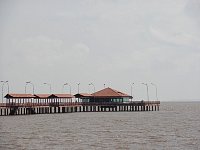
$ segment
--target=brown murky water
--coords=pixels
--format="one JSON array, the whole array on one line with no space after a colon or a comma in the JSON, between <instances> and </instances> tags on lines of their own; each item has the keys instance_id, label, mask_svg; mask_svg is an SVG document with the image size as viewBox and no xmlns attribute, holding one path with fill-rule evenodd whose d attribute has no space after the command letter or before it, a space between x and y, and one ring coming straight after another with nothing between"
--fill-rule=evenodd
<instances>
[{"instance_id":1,"label":"brown murky water","mask_svg":"<svg viewBox=\"0 0 200 150\"><path fill-rule=\"evenodd\" d=\"M144 150L148 149L153 150L153 149L158 150L162 149L171 150L200 150L200 102L195 102L193 103L161 103L160 111L155 112L91 112L79 113L34 115L24 116L5 116L0 117L0 150L13 149L13 150L30 149L54 149L58 150L67 149L79 149L77 150L86 149L118 149L122 150L127 149L133 149Z\"/></svg>"}]
</instances>

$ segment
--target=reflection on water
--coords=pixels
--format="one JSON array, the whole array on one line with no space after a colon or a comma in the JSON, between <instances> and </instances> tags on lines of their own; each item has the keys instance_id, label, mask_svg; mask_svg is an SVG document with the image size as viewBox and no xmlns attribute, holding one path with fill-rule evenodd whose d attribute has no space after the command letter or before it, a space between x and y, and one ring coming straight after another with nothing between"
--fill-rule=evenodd
<instances>
[{"instance_id":1,"label":"reflection on water","mask_svg":"<svg viewBox=\"0 0 200 150\"><path fill-rule=\"evenodd\" d=\"M163 149L187 150L189 149L196 150L200 149L200 103L197 102L193 103L161 103L160 111L148 112L94 112L59 114L46 114L40 115L18 116L4 116L0 117L0 149L76 149L142 149L154 149L158 150Z\"/></svg>"}]
</instances>

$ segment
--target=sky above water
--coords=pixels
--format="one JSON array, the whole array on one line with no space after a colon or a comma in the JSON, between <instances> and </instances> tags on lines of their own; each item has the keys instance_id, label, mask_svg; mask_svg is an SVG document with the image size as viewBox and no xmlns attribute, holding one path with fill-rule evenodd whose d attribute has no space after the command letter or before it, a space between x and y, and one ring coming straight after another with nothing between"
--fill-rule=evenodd
<instances>
[{"instance_id":1,"label":"sky above water","mask_svg":"<svg viewBox=\"0 0 200 150\"><path fill-rule=\"evenodd\" d=\"M80 83L80 92L94 92L93 86L87 85L92 82L95 87L95 91L101 90L104 86L113 88L131 95L131 84L134 83L133 88L133 93L134 99L147 99L146 90L146 86L140 83L148 83L149 87L149 95L150 99L155 99L155 87L149 83L157 84L158 90L158 96L160 100L192 100L200 99L200 16L200 0L89 0L0 0L0 80L9 81L10 93L25 93L25 82L30 81L35 85L35 93L49 93L49 86L42 84L45 82L51 84L52 93L61 93L63 88L63 83L69 83L73 94L77 93L78 83ZM32 94L32 87L29 83L27 86L27 92ZM64 92L69 93L69 86L64 86ZM7 91L7 87L4 85L4 95Z\"/></svg>"}]
</instances>

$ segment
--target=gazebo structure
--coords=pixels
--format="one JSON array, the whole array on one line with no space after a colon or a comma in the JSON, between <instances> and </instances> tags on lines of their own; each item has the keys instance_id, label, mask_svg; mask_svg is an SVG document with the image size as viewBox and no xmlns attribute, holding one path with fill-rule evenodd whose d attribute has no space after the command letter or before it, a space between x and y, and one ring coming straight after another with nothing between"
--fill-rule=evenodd
<instances>
[{"instance_id":1,"label":"gazebo structure","mask_svg":"<svg viewBox=\"0 0 200 150\"><path fill-rule=\"evenodd\" d=\"M35 94L34 97L35 95L35 99L37 103L50 103L50 99L48 98L52 95L50 94Z\"/></svg>"},{"instance_id":2,"label":"gazebo structure","mask_svg":"<svg viewBox=\"0 0 200 150\"><path fill-rule=\"evenodd\" d=\"M15 106L26 103L33 103L33 98L34 100L35 96L31 94L8 94L5 96L6 100L6 105L9 106L7 105L14 106Z\"/></svg>"},{"instance_id":3,"label":"gazebo structure","mask_svg":"<svg viewBox=\"0 0 200 150\"><path fill-rule=\"evenodd\" d=\"M64 103L68 103L73 101L71 100L75 97L73 95L69 94L35 94L35 99L37 99L38 103L49 104L50 104L57 103L55 104L61 103L59 104Z\"/></svg>"},{"instance_id":4,"label":"gazebo structure","mask_svg":"<svg viewBox=\"0 0 200 150\"><path fill-rule=\"evenodd\" d=\"M129 98L130 99L133 97L121 92L108 87L109 88L106 88L102 90L96 92L92 94L82 93L74 95L76 96L74 97L79 98L83 101L81 102L95 102L99 103L104 102L129 102Z\"/></svg>"},{"instance_id":5,"label":"gazebo structure","mask_svg":"<svg viewBox=\"0 0 200 150\"><path fill-rule=\"evenodd\" d=\"M8 94L5 96L6 100L6 105L18 106L21 105L28 104L33 105L34 103L46 105L51 104L55 104L70 103L74 97L73 95L69 94L33 94L35 95L29 94Z\"/></svg>"},{"instance_id":6,"label":"gazebo structure","mask_svg":"<svg viewBox=\"0 0 200 150\"><path fill-rule=\"evenodd\" d=\"M54 102L62 104L63 103L72 103L73 99L74 98L75 98L73 95L69 94L53 94L49 96L49 98L54 100Z\"/></svg>"}]
</instances>

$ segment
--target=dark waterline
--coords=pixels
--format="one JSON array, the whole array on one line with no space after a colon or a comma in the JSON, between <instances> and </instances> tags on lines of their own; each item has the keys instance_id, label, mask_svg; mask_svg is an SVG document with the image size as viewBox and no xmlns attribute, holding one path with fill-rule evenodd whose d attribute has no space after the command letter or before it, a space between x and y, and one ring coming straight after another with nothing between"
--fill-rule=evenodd
<instances>
[{"instance_id":1,"label":"dark waterline","mask_svg":"<svg viewBox=\"0 0 200 150\"><path fill-rule=\"evenodd\" d=\"M152 112L93 112L61 114L52 114L21 116L0 116L0 149L76 149L159 149L175 149L179 150L186 149L184 150L192 149L196 150L200 149L200 102L162 102L161 104L160 111Z\"/></svg>"}]
</instances>

